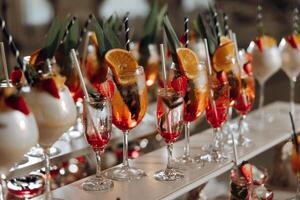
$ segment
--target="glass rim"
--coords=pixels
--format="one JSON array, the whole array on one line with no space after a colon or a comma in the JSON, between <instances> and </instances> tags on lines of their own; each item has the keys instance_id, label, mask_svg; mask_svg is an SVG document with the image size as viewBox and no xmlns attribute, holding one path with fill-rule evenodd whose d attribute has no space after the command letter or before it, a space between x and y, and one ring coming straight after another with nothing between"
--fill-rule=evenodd
<instances>
[{"instance_id":1,"label":"glass rim","mask_svg":"<svg viewBox=\"0 0 300 200\"><path fill-rule=\"evenodd\" d=\"M85 96L83 99L84 104L85 103L92 104L98 103L109 102L110 100L110 98L106 97L101 97L101 98L97 100L93 99L95 98L89 97L89 101Z\"/></svg>"},{"instance_id":2,"label":"glass rim","mask_svg":"<svg viewBox=\"0 0 300 200\"><path fill-rule=\"evenodd\" d=\"M167 87L166 90L167 88L167 93L164 92L165 88L162 87L158 87L157 91L157 95L164 96L164 94L167 94L167 96L172 95L173 95L174 92L174 95L179 97L183 97L184 95L183 91L177 91L173 88L171 87ZM171 91L171 95L170 93Z\"/></svg>"},{"instance_id":3,"label":"glass rim","mask_svg":"<svg viewBox=\"0 0 300 200\"><path fill-rule=\"evenodd\" d=\"M132 71L121 74L119 74L119 77L124 77L137 76L143 74L144 74L144 70L143 66L139 65L138 65L135 71Z\"/></svg>"}]
</instances>

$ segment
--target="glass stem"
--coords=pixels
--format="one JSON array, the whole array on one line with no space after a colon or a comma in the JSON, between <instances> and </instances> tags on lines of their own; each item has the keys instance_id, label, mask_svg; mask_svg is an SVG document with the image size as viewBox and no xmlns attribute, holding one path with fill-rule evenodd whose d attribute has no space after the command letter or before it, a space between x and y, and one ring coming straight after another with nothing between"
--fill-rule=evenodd
<instances>
[{"instance_id":1,"label":"glass stem","mask_svg":"<svg viewBox=\"0 0 300 200\"><path fill-rule=\"evenodd\" d=\"M290 79L290 110L293 115L295 111L294 108L295 110L294 105L295 87L295 84L297 79L296 77L292 77L294 78Z\"/></svg>"},{"instance_id":2,"label":"glass stem","mask_svg":"<svg viewBox=\"0 0 300 200\"><path fill-rule=\"evenodd\" d=\"M300 172L297 172L297 188L296 195L295 199L298 200L300 200Z\"/></svg>"},{"instance_id":3,"label":"glass stem","mask_svg":"<svg viewBox=\"0 0 300 200\"><path fill-rule=\"evenodd\" d=\"M262 109L262 108L264 104L264 92L265 86L263 82L260 86L260 96L259 103L259 107L258 107L260 111L261 118L263 118L264 113Z\"/></svg>"},{"instance_id":4,"label":"glass stem","mask_svg":"<svg viewBox=\"0 0 300 200\"><path fill-rule=\"evenodd\" d=\"M186 122L185 125L185 142L184 153L184 157L190 157L190 139L189 141L190 137L190 132L189 127L190 123L188 122Z\"/></svg>"},{"instance_id":5,"label":"glass stem","mask_svg":"<svg viewBox=\"0 0 300 200\"><path fill-rule=\"evenodd\" d=\"M172 169L172 165L173 153L173 143L168 143L170 144L167 144L168 157L167 170Z\"/></svg>"},{"instance_id":6,"label":"glass stem","mask_svg":"<svg viewBox=\"0 0 300 200\"><path fill-rule=\"evenodd\" d=\"M97 164L96 169L96 178L100 178L102 177L101 172L101 152L100 150L96 150L95 152L96 156L96 166Z\"/></svg>"},{"instance_id":7,"label":"glass stem","mask_svg":"<svg viewBox=\"0 0 300 200\"><path fill-rule=\"evenodd\" d=\"M129 167L128 156L128 132L130 131L124 131L123 136L123 167Z\"/></svg>"},{"instance_id":8,"label":"glass stem","mask_svg":"<svg viewBox=\"0 0 300 200\"><path fill-rule=\"evenodd\" d=\"M244 141L244 131L242 126L243 126L244 119L246 118L246 115L240 115L238 125L238 133L239 135L238 140L238 144L242 144Z\"/></svg>"},{"instance_id":9,"label":"glass stem","mask_svg":"<svg viewBox=\"0 0 300 200\"><path fill-rule=\"evenodd\" d=\"M6 186L6 176L4 174L0 174L0 187L1 191L0 196L0 200L5 200L6 198L5 199L6 194L5 190Z\"/></svg>"},{"instance_id":10,"label":"glass stem","mask_svg":"<svg viewBox=\"0 0 300 200\"><path fill-rule=\"evenodd\" d=\"M221 129L219 128L213 128L214 139L214 143L213 148L215 150L220 150L222 141Z\"/></svg>"},{"instance_id":11,"label":"glass stem","mask_svg":"<svg viewBox=\"0 0 300 200\"><path fill-rule=\"evenodd\" d=\"M51 188L51 182L50 165L50 147L44 150L45 164L45 177L46 175L45 182L46 196L46 200L52 199Z\"/></svg>"},{"instance_id":12,"label":"glass stem","mask_svg":"<svg viewBox=\"0 0 300 200\"><path fill-rule=\"evenodd\" d=\"M265 87L264 82L262 85L261 83L260 90L260 94L259 105L259 109L261 109L263 107L264 103L264 91Z\"/></svg>"},{"instance_id":13,"label":"glass stem","mask_svg":"<svg viewBox=\"0 0 300 200\"><path fill-rule=\"evenodd\" d=\"M228 109L227 122L228 122L232 119L233 107L231 106L230 105Z\"/></svg>"}]
</instances>

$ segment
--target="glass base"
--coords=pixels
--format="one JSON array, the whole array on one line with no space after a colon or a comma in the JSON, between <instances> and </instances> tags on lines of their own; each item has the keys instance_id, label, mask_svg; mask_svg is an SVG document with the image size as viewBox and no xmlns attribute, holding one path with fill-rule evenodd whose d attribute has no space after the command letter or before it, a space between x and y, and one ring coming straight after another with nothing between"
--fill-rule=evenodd
<instances>
[{"instance_id":1,"label":"glass base","mask_svg":"<svg viewBox=\"0 0 300 200\"><path fill-rule=\"evenodd\" d=\"M243 147L247 147L251 145L252 143L251 139L248 138L244 136L240 136L242 137L239 137L236 144L237 144L237 146Z\"/></svg>"},{"instance_id":2,"label":"glass base","mask_svg":"<svg viewBox=\"0 0 300 200\"><path fill-rule=\"evenodd\" d=\"M110 169L106 171L104 175L108 178L113 180L120 181L128 181L137 180L147 176L145 172L141 169L140 169L133 167L119 166L121 167L115 167Z\"/></svg>"},{"instance_id":3,"label":"glass base","mask_svg":"<svg viewBox=\"0 0 300 200\"><path fill-rule=\"evenodd\" d=\"M180 171L172 168L172 169L161 170L155 173L154 178L159 181L173 181L178 180L184 178L184 174Z\"/></svg>"},{"instance_id":4,"label":"glass base","mask_svg":"<svg viewBox=\"0 0 300 200\"><path fill-rule=\"evenodd\" d=\"M43 150L43 148L39 146L34 146L34 148L33 146L27 154L29 156L33 157L40 158L44 157ZM50 155L51 157L54 156L58 155L61 151L59 148L55 147L51 147L50 150Z\"/></svg>"},{"instance_id":5,"label":"glass base","mask_svg":"<svg viewBox=\"0 0 300 200\"><path fill-rule=\"evenodd\" d=\"M77 130L72 130L68 132L68 135L72 141L72 139L77 139L83 136L83 132L81 132Z\"/></svg>"},{"instance_id":6,"label":"glass base","mask_svg":"<svg viewBox=\"0 0 300 200\"><path fill-rule=\"evenodd\" d=\"M83 190L88 191L102 191L104 192L109 191L113 188L114 184L112 180L104 178L104 177L99 178L95 177L96 178L92 178L84 182L82 185Z\"/></svg>"},{"instance_id":7,"label":"glass base","mask_svg":"<svg viewBox=\"0 0 300 200\"><path fill-rule=\"evenodd\" d=\"M180 159L174 161L174 167L182 170L190 169L196 167L198 167L199 162L198 164L195 160L195 159L189 156L183 155L183 156L179 158Z\"/></svg>"},{"instance_id":8,"label":"glass base","mask_svg":"<svg viewBox=\"0 0 300 200\"><path fill-rule=\"evenodd\" d=\"M201 161L208 162L223 162L227 160L228 160L228 156L226 155L222 149L217 149L213 147L209 147L206 151L207 152L203 155L200 155L196 161L201 162Z\"/></svg>"}]
</instances>

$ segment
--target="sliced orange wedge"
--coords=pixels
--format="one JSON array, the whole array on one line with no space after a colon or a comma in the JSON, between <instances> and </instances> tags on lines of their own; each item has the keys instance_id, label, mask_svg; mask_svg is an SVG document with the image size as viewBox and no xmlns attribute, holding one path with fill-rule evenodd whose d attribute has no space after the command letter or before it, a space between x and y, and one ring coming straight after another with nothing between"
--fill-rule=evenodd
<instances>
[{"instance_id":1,"label":"sliced orange wedge","mask_svg":"<svg viewBox=\"0 0 300 200\"><path fill-rule=\"evenodd\" d=\"M132 54L128 51L123 49L120 49L116 48L118 49L113 49L109 51L105 54L105 62L111 69L117 81L118 82L122 84L126 84L130 83L135 80L128 77L133 77L132 74L137 70L138 64L138 63Z\"/></svg>"},{"instance_id":2,"label":"sliced orange wedge","mask_svg":"<svg viewBox=\"0 0 300 200\"><path fill-rule=\"evenodd\" d=\"M216 49L213 55L212 62L214 68L217 72L221 71L225 71L225 72L229 71L232 67L232 58L236 57L235 56L235 46L233 42L233 41L226 37L221 37L220 40L220 46L216 48Z\"/></svg>"},{"instance_id":3,"label":"sliced orange wedge","mask_svg":"<svg viewBox=\"0 0 300 200\"><path fill-rule=\"evenodd\" d=\"M34 51L30 56L29 64L32 65L36 64L37 59L41 51L41 49L38 49Z\"/></svg>"},{"instance_id":4,"label":"sliced orange wedge","mask_svg":"<svg viewBox=\"0 0 300 200\"><path fill-rule=\"evenodd\" d=\"M179 48L176 50L177 54L178 62L180 71L189 78L191 79L197 76L198 74L198 68L199 60L196 53L191 50L187 48Z\"/></svg>"}]
</instances>

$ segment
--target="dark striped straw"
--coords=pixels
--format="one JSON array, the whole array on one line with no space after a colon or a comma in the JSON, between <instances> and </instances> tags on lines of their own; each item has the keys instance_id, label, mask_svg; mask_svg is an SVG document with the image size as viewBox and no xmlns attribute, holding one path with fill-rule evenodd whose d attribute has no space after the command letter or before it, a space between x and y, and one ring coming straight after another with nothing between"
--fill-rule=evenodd
<instances>
[{"instance_id":1,"label":"dark striped straw","mask_svg":"<svg viewBox=\"0 0 300 200\"><path fill-rule=\"evenodd\" d=\"M221 33L220 28L220 24L218 20L218 14L216 10L214 11L213 20L215 25L215 29L217 34L218 45L220 42Z\"/></svg>"},{"instance_id":2,"label":"dark striped straw","mask_svg":"<svg viewBox=\"0 0 300 200\"><path fill-rule=\"evenodd\" d=\"M88 17L88 18L85 22L83 27L80 33L80 36L78 40L77 48L78 48L82 41L84 36L87 32L89 24L93 21L92 20L93 15L91 13Z\"/></svg>"},{"instance_id":3,"label":"dark striped straw","mask_svg":"<svg viewBox=\"0 0 300 200\"><path fill-rule=\"evenodd\" d=\"M61 45L66 39L70 31L69 32L70 29L74 24L77 19L76 17L73 17L69 23L68 24L66 28L63 36L61 42L60 40Z\"/></svg>"},{"instance_id":4,"label":"dark striped straw","mask_svg":"<svg viewBox=\"0 0 300 200\"><path fill-rule=\"evenodd\" d=\"M128 17L129 13L127 13L124 19L125 35L125 39L126 41L125 46L126 44L126 48L129 52L130 48L130 41L129 34L130 30L128 22L129 21Z\"/></svg>"},{"instance_id":5,"label":"dark striped straw","mask_svg":"<svg viewBox=\"0 0 300 200\"><path fill-rule=\"evenodd\" d=\"M8 32L5 21L0 17L1 28L4 35L8 42L8 45L11 50L16 58L18 63L20 66L21 69L23 66L23 62L21 56L20 58L20 53L15 44L13 40L13 39L12 35Z\"/></svg>"},{"instance_id":6,"label":"dark striped straw","mask_svg":"<svg viewBox=\"0 0 300 200\"><path fill-rule=\"evenodd\" d=\"M259 2L258 0L257 11L257 20L256 18L257 22L257 29L259 34L263 34L263 27L264 25L262 19L263 17L262 12L263 8L262 7L259 3Z\"/></svg>"},{"instance_id":7,"label":"dark striped straw","mask_svg":"<svg viewBox=\"0 0 300 200\"><path fill-rule=\"evenodd\" d=\"M185 30L184 34L185 42L185 47L187 48L189 44L189 31L188 26L189 18L187 17L185 17L184 24L184 32Z\"/></svg>"},{"instance_id":8,"label":"dark striped straw","mask_svg":"<svg viewBox=\"0 0 300 200\"><path fill-rule=\"evenodd\" d=\"M226 37L229 33L229 32L228 17L226 13L223 13L224 25L224 34Z\"/></svg>"},{"instance_id":9,"label":"dark striped straw","mask_svg":"<svg viewBox=\"0 0 300 200\"><path fill-rule=\"evenodd\" d=\"M299 12L298 8L295 8L293 12L293 32L297 34L299 33Z\"/></svg>"}]
</instances>

